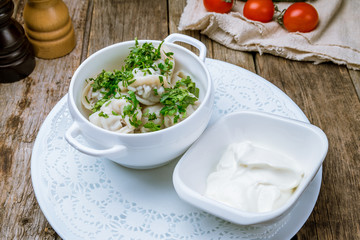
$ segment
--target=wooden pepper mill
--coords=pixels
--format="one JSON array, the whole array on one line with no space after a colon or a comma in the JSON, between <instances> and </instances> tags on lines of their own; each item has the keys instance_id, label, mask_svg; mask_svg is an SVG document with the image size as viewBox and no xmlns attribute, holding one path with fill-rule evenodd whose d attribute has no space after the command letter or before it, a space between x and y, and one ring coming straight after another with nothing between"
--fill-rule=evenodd
<instances>
[{"instance_id":1,"label":"wooden pepper mill","mask_svg":"<svg viewBox=\"0 0 360 240\"><path fill-rule=\"evenodd\" d=\"M23 28L16 20L11 17L13 13L14 9L14 3L10 0L0 0L0 83L9 83L17 81L22 79L28 76L33 70L35 66L35 58L33 52L32 47L27 39Z\"/></svg>"},{"instance_id":2,"label":"wooden pepper mill","mask_svg":"<svg viewBox=\"0 0 360 240\"><path fill-rule=\"evenodd\" d=\"M51 59L61 57L72 51L76 44L74 30L71 19L69 15L68 8L62 0L28 0L24 9L24 28L30 42L34 46L35 55L40 58Z\"/></svg>"}]
</instances>

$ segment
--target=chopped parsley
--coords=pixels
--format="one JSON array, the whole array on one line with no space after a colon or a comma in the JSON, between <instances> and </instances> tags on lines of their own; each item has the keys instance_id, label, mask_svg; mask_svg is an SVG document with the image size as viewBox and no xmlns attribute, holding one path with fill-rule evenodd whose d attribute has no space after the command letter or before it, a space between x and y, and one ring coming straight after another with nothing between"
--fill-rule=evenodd
<instances>
[{"instance_id":1,"label":"chopped parsley","mask_svg":"<svg viewBox=\"0 0 360 240\"><path fill-rule=\"evenodd\" d=\"M106 98L102 98L104 99L101 99L95 103L94 107L92 109L93 112L95 112L99 111L101 107L104 103L108 101L108 99Z\"/></svg>"},{"instance_id":2,"label":"chopped parsley","mask_svg":"<svg viewBox=\"0 0 360 240\"><path fill-rule=\"evenodd\" d=\"M187 88L187 90L198 98L199 96L199 90L196 86L195 82L192 81L189 75L185 78L180 79L182 80L177 81L174 88Z\"/></svg>"},{"instance_id":3,"label":"chopped parsley","mask_svg":"<svg viewBox=\"0 0 360 240\"><path fill-rule=\"evenodd\" d=\"M108 114L104 113L105 112L101 112L98 114L100 117L109 118Z\"/></svg>"},{"instance_id":4,"label":"chopped parsley","mask_svg":"<svg viewBox=\"0 0 360 240\"><path fill-rule=\"evenodd\" d=\"M155 122L148 122L144 124L144 127L150 130L151 131L156 131L161 130L161 126L158 124L153 123Z\"/></svg>"},{"instance_id":5,"label":"chopped parsley","mask_svg":"<svg viewBox=\"0 0 360 240\"><path fill-rule=\"evenodd\" d=\"M163 82L163 76L159 76L159 80L161 85L163 85L164 80Z\"/></svg>"},{"instance_id":6,"label":"chopped parsley","mask_svg":"<svg viewBox=\"0 0 360 240\"><path fill-rule=\"evenodd\" d=\"M194 82L192 82L190 77L186 77L188 78L179 80L175 85L174 88L166 88L164 93L161 95L160 102L165 106L161 109L160 114L164 116L168 115L170 116L174 116L174 123L176 123L180 116L181 113L182 117L186 116L186 109L189 105L193 105L198 99L199 90L196 86Z\"/></svg>"},{"instance_id":7,"label":"chopped parsley","mask_svg":"<svg viewBox=\"0 0 360 240\"><path fill-rule=\"evenodd\" d=\"M132 126L133 125L134 127L138 127L142 124L141 120L138 120L137 117L138 112L139 108L139 102L136 97L135 93L132 91L128 91L129 96L126 96L126 98L130 104L125 106L123 112L123 119L126 115L130 118L129 120Z\"/></svg>"},{"instance_id":8,"label":"chopped parsley","mask_svg":"<svg viewBox=\"0 0 360 240\"><path fill-rule=\"evenodd\" d=\"M178 122L180 118L186 118L186 110L189 105L194 105L198 98L199 94L199 90L189 76L180 80L175 84L174 88L166 88L164 93L161 95L160 102L163 106L159 113L163 116L174 116L174 123ZM148 111L144 115L148 117L148 122L143 127L147 128L152 131L156 131L161 129L160 126L151 121L158 119L155 113L150 114Z\"/></svg>"},{"instance_id":9,"label":"chopped parsley","mask_svg":"<svg viewBox=\"0 0 360 240\"><path fill-rule=\"evenodd\" d=\"M158 119L157 118L156 113L152 113L148 115L148 120L150 121Z\"/></svg>"},{"instance_id":10,"label":"chopped parsley","mask_svg":"<svg viewBox=\"0 0 360 240\"><path fill-rule=\"evenodd\" d=\"M152 73L149 69L151 68L155 70L159 69L162 75L169 73L173 67L173 62L171 62L169 58L172 58L173 54L171 51L164 54L169 57L164 62L157 65L154 63L161 58L161 54L160 50L163 42L156 48L150 43L145 42L141 46L136 38L135 40L135 46L131 48L130 53L125 60L125 66L122 67L121 70L107 71L103 70L96 78L90 78L89 80L94 82L91 84L93 92L100 91L104 95L103 99L102 99L97 102L92 110L94 112L98 111L104 102L107 102L104 99L108 100L115 96L116 94L121 92L119 88L120 81L123 87L127 87L136 81L132 72L136 67L143 71L145 75L147 74L151 75ZM163 77L159 76L159 81L163 82Z\"/></svg>"},{"instance_id":11,"label":"chopped parsley","mask_svg":"<svg viewBox=\"0 0 360 240\"><path fill-rule=\"evenodd\" d=\"M129 72L116 70L113 72L103 70L95 79L91 78L89 79L93 81L94 81L91 85L93 89L94 92L103 88L104 89L106 90L106 95L108 96L112 95L116 93L115 91L118 87L118 83L121 81L130 81L133 77L133 76L132 72Z\"/></svg>"},{"instance_id":12,"label":"chopped parsley","mask_svg":"<svg viewBox=\"0 0 360 240\"><path fill-rule=\"evenodd\" d=\"M164 75L169 74L169 73L173 68L173 62L170 61L169 58L166 58L164 62L165 63L160 63L158 64L158 68L159 68L162 75Z\"/></svg>"},{"instance_id":13,"label":"chopped parsley","mask_svg":"<svg viewBox=\"0 0 360 240\"><path fill-rule=\"evenodd\" d=\"M141 46L136 38L135 41L135 46L130 49L130 53L125 60L125 64L120 70L108 71L104 70L94 78L85 79L87 82L91 81L92 92L98 92L102 94L102 98L95 103L92 109L93 113L98 112L98 115L105 118L110 117L100 109L105 103L107 107L111 103L111 99L116 99L125 98L129 104L124 107L121 116L122 118L129 117L130 124L136 128L142 126L152 131L158 131L163 127L159 124L153 123L159 117L154 113L144 113L148 120L145 124L138 120L138 116L141 112L141 106L134 91L128 91L128 95L121 93L122 87L126 88L136 81L133 73L134 69L139 69L144 75L149 75L154 74L152 70L160 72L159 81L163 87L164 81L174 68L173 56L174 52L163 52L168 57L161 61L157 61L161 59L161 47L163 42L156 47L151 43L144 42ZM173 88L165 88L160 96L158 89L154 88L153 94L160 97L160 102L163 106L160 111L160 115L165 116L173 116L175 124L182 118L186 118L186 110L189 105L193 105L198 100L199 94L199 90L189 76L178 81ZM111 111L112 115L118 116L118 113ZM85 95L85 99L89 104L90 102Z\"/></svg>"},{"instance_id":14,"label":"chopped parsley","mask_svg":"<svg viewBox=\"0 0 360 240\"><path fill-rule=\"evenodd\" d=\"M140 46L137 39L135 39L135 46L131 48L130 54L128 56L125 61L125 71L131 71L135 68L143 69L152 68L155 70L157 69L155 65L155 61L159 60L161 58L161 54L160 49L163 43L163 42L157 47L159 48L155 48L152 43L148 43L146 42L141 45L143 46Z\"/></svg>"}]
</instances>

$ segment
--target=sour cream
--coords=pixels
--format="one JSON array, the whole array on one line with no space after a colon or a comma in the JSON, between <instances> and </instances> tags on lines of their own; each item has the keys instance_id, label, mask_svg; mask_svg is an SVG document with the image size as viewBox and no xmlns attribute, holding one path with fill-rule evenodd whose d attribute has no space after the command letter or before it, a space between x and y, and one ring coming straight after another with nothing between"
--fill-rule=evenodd
<instances>
[{"instance_id":1,"label":"sour cream","mask_svg":"<svg viewBox=\"0 0 360 240\"><path fill-rule=\"evenodd\" d=\"M238 209L249 212L266 212L274 210L282 206L288 200L299 185L303 177L304 173L296 161L282 154L256 145L250 142L242 142L230 144L217 165L215 171L208 176L205 196Z\"/></svg>"}]
</instances>

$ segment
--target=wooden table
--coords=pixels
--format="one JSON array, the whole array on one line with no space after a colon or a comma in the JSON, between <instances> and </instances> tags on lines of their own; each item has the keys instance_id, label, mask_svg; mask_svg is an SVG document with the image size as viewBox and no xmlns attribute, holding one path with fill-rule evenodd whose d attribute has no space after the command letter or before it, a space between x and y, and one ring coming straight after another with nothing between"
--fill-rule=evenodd
<instances>
[{"instance_id":1,"label":"wooden table","mask_svg":"<svg viewBox=\"0 0 360 240\"><path fill-rule=\"evenodd\" d=\"M30 167L32 148L39 129L46 116L58 101L67 93L70 80L74 72L83 60L96 51L111 44L127 40L133 40L136 36L140 39L163 39L170 33L179 32L176 27L187 0L154 0L150 1L140 0L123 1L97 0L79 0L75 1L65 0L76 31L77 47L67 56L52 60L37 59L37 65L33 73L24 80L10 84L0 84L0 162L0 239L60 239L45 218L36 200L31 182ZM329 150L323 166L323 180L320 195L311 216L295 238L300 239L360 239L360 91L360 71L352 71L343 66L339 66L329 63L314 65L310 63L292 61L265 54L249 53L230 50L195 31L183 32L200 40L208 47L208 57L225 61L239 66L256 73L276 85L298 104L312 123L323 129L329 140ZM14 16L22 24L22 12L26 0L17 0Z\"/></svg>"}]
</instances>

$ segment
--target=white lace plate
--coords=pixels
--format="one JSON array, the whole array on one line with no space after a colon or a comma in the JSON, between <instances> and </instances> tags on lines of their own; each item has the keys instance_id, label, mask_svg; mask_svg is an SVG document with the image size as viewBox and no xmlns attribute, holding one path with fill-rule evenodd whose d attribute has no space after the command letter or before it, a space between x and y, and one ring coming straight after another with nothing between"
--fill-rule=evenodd
<instances>
[{"instance_id":1,"label":"white lace plate","mask_svg":"<svg viewBox=\"0 0 360 240\"><path fill-rule=\"evenodd\" d=\"M141 240L154 239L194 239L198 240L221 239L289 239L301 228L309 216L316 202L320 189L322 174L322 168L318 173L291 212L275 223L261 226L240 226L232 224L195 208L187 204L179 199L172 185L172 173L177 161L175 160L163 167L151 170L134 170L125 168L107 160L87 156L76 151L64 140L64 133L73 122L67 106L67 95L61 100L48 115L41 128L34 144L31 161L31 176L36 197L43 212L50 224L63 239L137 239ZM215 101L214 112L210 124L223 115L232 112L247 109L269 112L283 116L304 121L308 121L305 115L289 97L272 84L257 75L239 67L217 60L207 59L206 64L214 81L215 87Z\"/></svg>"}]
</instances>

